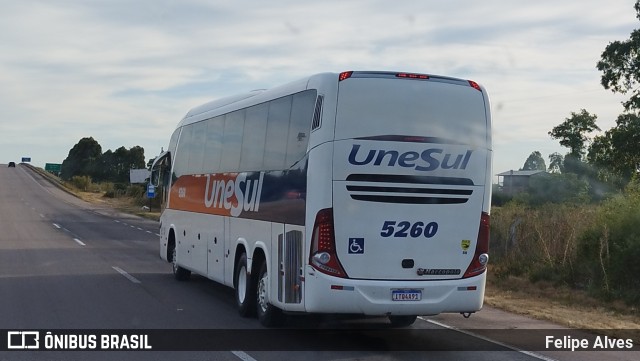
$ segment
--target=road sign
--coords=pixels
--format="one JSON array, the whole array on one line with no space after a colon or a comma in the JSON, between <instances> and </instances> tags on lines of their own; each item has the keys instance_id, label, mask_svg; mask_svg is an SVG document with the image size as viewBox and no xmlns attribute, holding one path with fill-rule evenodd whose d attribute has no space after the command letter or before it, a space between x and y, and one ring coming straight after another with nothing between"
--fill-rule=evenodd
<instances>
[{"instance_id":1,"label":"road sign","mask_svg":"<svg viewBox=\"0 0 640 361\"><path fill-rule=\"evenodd\" d=\"M61 171L61 164L47 163L45 165L45 171L47 171L54 174L59 175Z\"/></svg>"},{"instance_id":2,"label":"road sign","mask_svg":"<svg viewBox=\"0 0 640 361\"><path fill-rule=\"evenodd\" d=\"M130 169L130 182L131 184L140 183L144 184L148 181L151 172L147 169Z\"/></svg>"},{"instance_id":3,"label":"road sign","mask_svg":"<svg viewBox=\"0 0 640 361\"><path fill-rule=\"evenodd\" d=\"M149 183L147 187L147 198L154 198L155 196L155 186L153 184Z\"/></svg>"}]
</instances>

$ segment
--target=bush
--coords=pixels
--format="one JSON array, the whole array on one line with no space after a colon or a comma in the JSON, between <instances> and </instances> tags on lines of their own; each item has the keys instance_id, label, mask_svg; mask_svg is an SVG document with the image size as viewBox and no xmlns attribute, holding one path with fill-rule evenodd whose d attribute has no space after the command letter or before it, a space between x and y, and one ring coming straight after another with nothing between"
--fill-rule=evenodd
<instances>
[{"instance_id":1,"label":"bush","mask_svg":"<svg viewBox=\"0 0 640 361\"><path fill-rule=\"evenodd\" d=\"M90 186L92 185L92 182L90 177L85 175L86 176L74 176L71 178L71 182L74 187L80 190L84 191L88 191Z\"/></svg>"},{"instance_id":2,"label":"bush","mask_svg":"<svg viewBox=\"0 0 640 361\"><path fill-rule=\"evenodd\" d=\"M529 191L530 197L529 204L559 203L564 203L581 204L590 202L590 187L588 182L584 179L580 179L577 175L569 173L563 174L545 174L538 176L532 177L530 181Z\"/></svg>"},{"instance_id":3,"label":"bush","mask_svg":"<svg viewBox=\"0 0 640 361\"><path fill-rule=\"evenodd\" d=\"M502 207L494 208L491 221L491 243L492 267L498 279L514 276L522 276L533 282L550 282L554 284L563 284L590 291L592 295L606 299L619 299L631 304L640 304L640 278L636 277L640 272L640 182L630 182L623 194L612 197L598 205L573 203L553 204L549 203L532 207L520 200L527 198L521 195Z\"/></svg>"},{"instance_id":4,"label":"bush","mask_svg":"<svg viewBox=\"0 0 640 361\"><path fill-rule=\"evenodd\" d=\"M132 197L136 199L141 198L146 198L146 186L141 184L130 184L126 189L126 195L130 197Z\"/></svg>"},{"instance_id":5,"label":"bush","mask_svg":"<svg viewBox=\"0 0 640 361\"><path fill-rule=\"evenodd\" d=\"M523 204L514 201L493 210L491 221L491 238L490 251L495 274L499 278L511 275L518 276L524 276L533 282L542 281L578 286L575 265L579 235L589 228L595 217L594 207L588 205L548 204L534 208L528 207Z\"/></svg>"},{"instance_id":6,"label":"bush","mask_svg":"<svg viewBox=\"0 0 640 361\"><path fill-rule=\"evenodd\" d=\"M608 298L621 298L630 303L640 303L640 279L634 276L640 274L640 185L637 181L629 184L623 195L619 195L604 202L598 213L597 221L579 238L578 260L583 281L594 294Z\"/></svg>"}]
</instances>

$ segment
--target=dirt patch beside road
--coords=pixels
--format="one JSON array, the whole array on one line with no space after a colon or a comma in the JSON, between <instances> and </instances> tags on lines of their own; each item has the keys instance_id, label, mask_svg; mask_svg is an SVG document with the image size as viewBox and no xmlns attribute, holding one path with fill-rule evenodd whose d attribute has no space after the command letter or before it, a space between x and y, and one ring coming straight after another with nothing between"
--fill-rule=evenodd
<instances>
[{"instance_id":1,"label":"dirt patch beside road","mask_svg":"<svg viewBox=\"0 0 640 361\"><path fill-rule=\"evenodd\" d=\"M514 277L510 277L497 281L490 271L487 285L485 299L486 304L499 309L537 319L549 321L569 328L603 330L640 329L640 313L637 307L633 307L620 302L607 302L590 297L586 292L572 289L543 282L533 284L527 280Z\"/></svg>"}]
</instances>

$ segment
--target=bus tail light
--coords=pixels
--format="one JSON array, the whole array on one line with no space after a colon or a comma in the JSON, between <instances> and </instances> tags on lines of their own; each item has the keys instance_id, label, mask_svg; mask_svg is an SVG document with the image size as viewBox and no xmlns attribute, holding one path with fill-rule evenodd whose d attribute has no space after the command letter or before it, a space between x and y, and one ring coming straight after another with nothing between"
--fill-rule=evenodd
<instances>
[{"instance_id":1,"label":"bus tail light","mask_svg":"<svg viewBox=\"0 0 640 361\"><path fill-rule=\"evenodd\" d=\"M311 243L311 250L309 262L315 269L323 273L336 277L347 278L346 274L338 259L336 249L333 216L332 208L321 209L317 214L314 225Z\"/></svg>"},{"instance_id":2,"label":"bus tail light","mask_svg":"<svg viewBox=\"0 0 640 361\"><path fill-rule=\"evenodd\" d=\"M463 278L467 278L476 276L485 272L489 258L488 253L490 233L490 216L487 212L482 212L481 217L476 247L474 255L471 263L464 274Z\"/></svg>"},{"instance_id":3,"label":"bus tail light","mask_svg":"<svg viewBox=\"0 0 640 361\"><path fill-rule=\"evenodd\" d=\"M470 80L468 80L469 85L475 89L482 92L482 89L479 84L474 81Z\"/></svg>"},{"instance_id":4,"label":"bus tail light","mask_svg":"<svg viewBox=\"0 0 640 361\"><path fill-rule=\"evenodd\" d=\"M405 73L399 73L395 76L399 78L414 79L425 80L429 79L429 76L425 74Z\"/></svg>"},{"instance_id":5,"label":"bus tail light","mask_svg":"<svg viewBox=\"0 0 640 361\"><path fill-rule=\"evenodd\" d=\"M353 71L346 71L341 73L340 72L338 80L341 81L345 80L351 77L353 73Z\"/></svg>"}]
</instances>

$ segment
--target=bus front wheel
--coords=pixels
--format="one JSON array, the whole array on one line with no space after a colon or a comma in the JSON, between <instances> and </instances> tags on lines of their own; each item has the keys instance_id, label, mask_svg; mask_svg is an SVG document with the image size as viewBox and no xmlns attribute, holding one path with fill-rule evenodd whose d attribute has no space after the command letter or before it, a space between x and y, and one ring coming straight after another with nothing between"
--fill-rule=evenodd
<instances>
[{"instance_id":1,"label":"bus front wheel","mask_svg":"<svg viewBox=\"0 0 640 361\"><path fill-rule=\"evenodd\" d=\"M284 317L281 310L269 303L268 294L268 285L269 287L267 268L266 262L263 262L260 268L257 287L257 312L260 323L265 327L274 327L279 326L283 323Z\"/></svg>"},{"instance_id":2,"label":"bus front wheel","mask_svg":"<svg viewBox=\"0 0 640 361\"><path fill-rule=\"evenodd\" d=\"M175 279L182 281L188 280L190 277L191 273L189 270L185 269L177 264L177 251L175 245L174 245L171 252L172 258L172 268Z\"/></svg>"}]
</instances>

